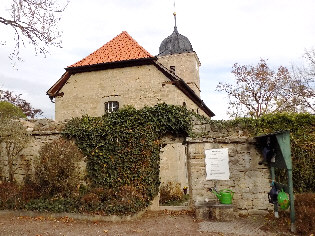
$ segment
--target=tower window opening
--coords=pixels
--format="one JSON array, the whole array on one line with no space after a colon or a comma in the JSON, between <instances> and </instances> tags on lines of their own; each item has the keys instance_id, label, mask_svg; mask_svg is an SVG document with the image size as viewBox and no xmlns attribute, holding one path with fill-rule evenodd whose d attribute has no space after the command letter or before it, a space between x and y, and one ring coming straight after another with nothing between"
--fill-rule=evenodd
<instances>
[{"instance_id":1,"label":"tower window opening","mask_svg":"<svg viewBox=\"0 0 315 236\"><path fill-rule=\"evenodd\" d=\"M170 66L170 70L172 74L175 74L175 66Z\"/></svg>"}]
</instances>

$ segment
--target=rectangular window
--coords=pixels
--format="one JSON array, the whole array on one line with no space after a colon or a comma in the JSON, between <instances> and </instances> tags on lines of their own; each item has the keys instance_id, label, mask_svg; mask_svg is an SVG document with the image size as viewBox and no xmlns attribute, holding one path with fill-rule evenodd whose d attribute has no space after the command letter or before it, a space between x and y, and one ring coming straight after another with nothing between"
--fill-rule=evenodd
<instances>
[{"instance_id":1,"label":"rectangular window","mask_svg":"<svg viewBox=\"0 0 315 236\"><path fill-rule=\"evenodd\" d=\"M117 111L119 108L119 102L115 101L107 101L109 102L105 102L105 112L110 113Z\"/></svg>"}]
</instances>

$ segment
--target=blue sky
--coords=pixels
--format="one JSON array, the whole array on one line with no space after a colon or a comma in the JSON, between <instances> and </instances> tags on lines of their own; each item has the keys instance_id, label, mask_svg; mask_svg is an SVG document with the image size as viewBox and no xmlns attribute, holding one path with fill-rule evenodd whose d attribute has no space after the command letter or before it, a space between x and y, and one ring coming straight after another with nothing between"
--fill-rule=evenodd
<instances>
[{"instance_id":1,"label":"blue sky","mask_svg":"<svg viewBox=\"0 0 315 236\"><path fill-rule=\"evenodd\" d=\"M227 100L225 94L216 92L215 87L220 82L232 82L233 78L230 72L234 63L247 64L255 64L262 58L267 59L270 66L275 69L281 65L290 67L291 63L300 63L304 50L315 47L315 23L313 15L315 11L315 0L196 0L192 1L184 0L177 0L175 9L177 13L177 24L179 32L189 38L201 62L200 71L202 98L209 107L216 115L215 119L226 119ZM174 0L105 0L71 0L60 23L60 28L63 32L63 48L51 48L50 53L46 58L35 56L31 47L21 48L21 54L25 62L17 63L18 71L12 67L8 57L13 48L13 31L4 25L0 25L0 87L23 94L23 98L31 102L34 107L42 109L46 118L54 118L54 106L46 95L46 91L57 81L64 72L65 67L72 64L86 56L125 30L142 46L153 55L157 55L159 46L163 39L172 33L174 25L173 13L174 9ZM0 10L0 16L7 14L6 10L9 6L10 0L2 0L3 4Z\"/></svg>"}]
</instances>

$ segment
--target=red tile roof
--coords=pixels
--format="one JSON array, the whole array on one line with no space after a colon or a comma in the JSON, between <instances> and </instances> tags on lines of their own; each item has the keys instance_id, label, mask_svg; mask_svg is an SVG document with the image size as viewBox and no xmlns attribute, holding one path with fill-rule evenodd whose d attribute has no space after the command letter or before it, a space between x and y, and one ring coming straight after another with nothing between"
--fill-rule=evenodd
<instances>
[{"instance_id":1,"label":"red tile roof","mask_svg":"<svg viewBox=\"0 0 315 236\"><path fill-rule=\"evenodd\" d=\"M116 62L137 59L154 57L142 47L124 30L122 33L118 35L110 41L97 50L81 60L74 64L68 67L76 67L83 66L92 65L111 62Z\"/></svg>"}]
</instances>

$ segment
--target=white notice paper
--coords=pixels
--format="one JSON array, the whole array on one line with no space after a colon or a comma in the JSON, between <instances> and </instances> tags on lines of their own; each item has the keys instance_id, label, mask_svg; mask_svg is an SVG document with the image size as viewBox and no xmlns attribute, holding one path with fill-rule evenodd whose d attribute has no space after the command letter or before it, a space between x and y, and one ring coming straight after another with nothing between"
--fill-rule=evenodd
<instances>
[{"instance_id":1,"label":"white notice paper","mask_svg":"<svg viewBox=\"0 0 315 236\"><path fill-rule=\"evenodd\" d=\"M205 154L206 156L205 160L206 166L206 180L229 180L230 173L229 170L229 163L228 148L223 148L225 149L213 149L205 150Z\"/></svg>"}]
</instances>

